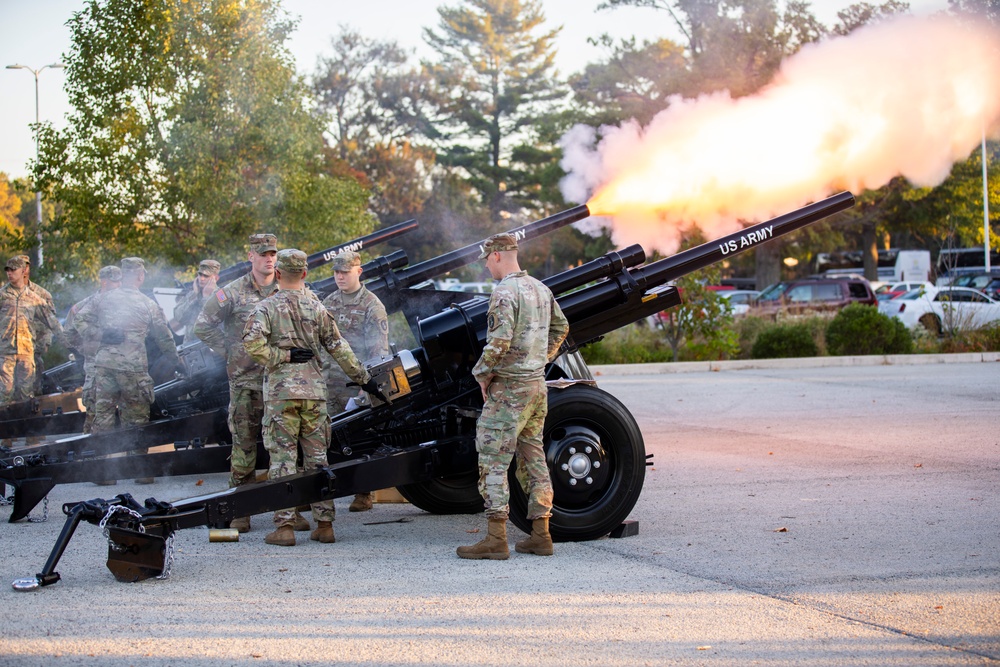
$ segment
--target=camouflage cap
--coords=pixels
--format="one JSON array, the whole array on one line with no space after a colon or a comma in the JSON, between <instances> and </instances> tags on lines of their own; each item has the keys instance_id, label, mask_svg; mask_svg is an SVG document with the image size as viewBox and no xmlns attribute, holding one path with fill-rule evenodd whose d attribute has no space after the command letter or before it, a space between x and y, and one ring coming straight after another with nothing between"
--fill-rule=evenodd
<instances>
[{"instance_id":1,"label":"camouflage cap","mask_svg":"<svg viewBox=\"0 0 1000 667\"><path fill-rule=\"evenodd\" d=\"M277 253L276 269L281 271L296 272L300 272L306 270L307 266L307 256L303 251L295 249L283 249Z\"/></svg>"},{"instance_id":2,"label":"camouflage cap","mask_svg":"<svg viewBox=\"0 0 1000 667\"><path fill-rule=\"evenodd\" d=\"M219 275L221 268L221 264L215 260L207 259L200 262L198 269L198 274Z\"/></svg>"},{"instance_id":3,"label":"camouflage cap","mask_svg":"<svg viewBox=\"0 0 1000 667\"><path fill-rule=\"evenodd\" d=\"M346 250L333 257L332 266L334 270L344 271L356 266L360 266L361 262L360 255L354 251Z\"/></svg>"},{"instance_id":4,"label":"camouflage cap","mask_svg":"<svg viewBox=\"0 0 1000 667\"><path fill-rule=\"evenodd\" d=\"M138 257L130 257L126 258L123 258L120 263L122 273L132 271L145 270L145 264L143 259Z\"/></svg>"},{"instance_id":5,"label":"camouflage cap","mask_svg":"<svg viewBox=\"0 0 1000 667\"><path fill-rule=\"evenodd\" d=\"M29 256L25 254L22 254L17 256L17 257L22 259L26 266L30 267L31 265L31 261Z\"/></svg>"},{"instance_id":6,"label":"camouflage cap","mask_svg":"<svg viewBox=\"0 0 1000 667\"><path fill-rule=\"evenodd\" d=\"M114 282L120 282L122 279L122 270L117 266L110 265L101 268L98 276L100 280L108 280Z\"/></svg>"},{"instance_id":7,"label":"camouflage cap","mask_svg":"<svg viewBox=\"0 0 1000 667\"><path fill-rule=\"evenodd\" d=\"M8 260L5 266L5 269L20 269L24 268L30 264L24 260L26 256L22 255L15 255Z\"/></svg>"},{"instance_id":8,"label":"camouflage cap","mask_svg":"<svg viewBox=\"0 0 1000 667\"><path fill-rule=\"evenodd\" d=\"M250 250L259 254L271 251L277 251L277 239L274 234L262 233L260 234L254 234L249 237Z\"/></svg>"},{"instance_id":9,"label":"camouflage cap","mask_svg":"<svg viewBox=\"0 0 1000 667\"><path fill-rule=\"evenodd\" d=\"M518 250L518 245L515 236L509 233L501 233L490 236L482 245L482 251L478 258L483 259L493 252L502 251Z\"/></svg>"}]
</instances>

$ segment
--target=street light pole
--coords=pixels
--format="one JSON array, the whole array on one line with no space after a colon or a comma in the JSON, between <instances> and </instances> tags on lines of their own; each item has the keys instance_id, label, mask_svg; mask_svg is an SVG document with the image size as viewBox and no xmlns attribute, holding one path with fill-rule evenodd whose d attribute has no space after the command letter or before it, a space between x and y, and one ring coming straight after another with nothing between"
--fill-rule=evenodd
<instances>
[{"instance_id":1,"label":"street light pole","mask_svg":"<svg viewBox=\"0 0 1000 667\"><path fill-rule=\"evenodd\" d=\"M66 66L62 63L58 62L52 64L46 65L36 70L25 65L20 64L8 65L6 69L22 69L30 71L34 76L35 84L36 128L40 123L39 100L39 74L46 69L60 69ZM38 247L37 267L41 267L44 261L42 241L42 216L41 195L40 190L36 189L36 236ZM35 141L36 145L36 162L39 157L39 147L36 129L36 133Z\"/></svg>"}]
</instances>

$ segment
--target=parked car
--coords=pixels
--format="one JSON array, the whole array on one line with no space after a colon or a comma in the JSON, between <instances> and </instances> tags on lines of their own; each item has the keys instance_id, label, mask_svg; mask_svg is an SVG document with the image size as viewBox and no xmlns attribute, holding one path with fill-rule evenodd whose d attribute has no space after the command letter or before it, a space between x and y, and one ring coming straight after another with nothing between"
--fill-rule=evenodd
<instances>
[{"instance_id":1,"label":"parked car","mask_svg":"<svg viewBox=\"0 0 1000 667\"><path fill-rule=\"evenodd\" d=\"M955 278L951 284L954 286L967 287L979 290L983 292L988 296L994 299L1000 299L1000 269L985 272L965 275Z\"/></svg>"},{"instance_id":2,"label":"parked car","mask_svg":"<svg viewBox=\"0 0 1000 667\"><path fill-rule=\"evenodd\" d=\"M760 292L756 290L745 290L731 289L717 292L718 296L726 301L733 315L738 316L747 314L752 306L755 304Z\"/></svg>"},{"instance_id":3,"label":"parked car","mask_svg":"<svg viewBox=\"0 0 1000 667\"><path fill-rule=\"evenodd\" d=\"M901 282L885 283L875 289L875 294L879 302L894 299L912 290L918 289L925 286L933 286L929 283L916 281Z\"/></svg>"},{"instance_id":4,"label":"parked car","mask_svg":"<svg viewBox=\"0 0 1000 667\"><path fill-rule=\"evenodd\" d=\"M761 292L757 299L756 308L763 314L774 314L778 312L793 314L808 312L835 312L852 303L874 305L878 302L869 282L863 279L834 278L836 279L807 279L781 282L773 284Z\"/></svg>"},{"instance_id":5,"label":"parked car","mask_svg":"<svg viewBox=\"0 0 1000 667\"><path fill-rule=\"evenodd\" d=\"M972 330L1000 320L1000 301L992 299L980 291L970 288L949 286L935 288L914 290L896 299L880 304L880 310L888 315L897 317L910 329L921 328L935 335L940 335L943 331Z\"/></svg>"}]
</instances>

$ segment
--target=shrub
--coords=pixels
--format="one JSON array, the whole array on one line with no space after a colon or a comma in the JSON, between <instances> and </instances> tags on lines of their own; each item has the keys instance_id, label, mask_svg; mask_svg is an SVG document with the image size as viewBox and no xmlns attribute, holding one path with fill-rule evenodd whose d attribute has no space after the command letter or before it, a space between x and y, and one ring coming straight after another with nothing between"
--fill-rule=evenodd
<instances>
[{"instance_id":1,"label":"shrub","mask_svg":"<svg viewBox=\"0 0 1000 667\"><path fill-rule=\"evenodd\" d=\"M911 353L913 349L913 341L909 332L899 319L887 316L874 307L862 304L851 304L840 311L830 322L826 330L827 349L831 355L856 355L901 354Z\"/></svg>"},{"instance_id":2,"label":"shrub","mask_svg":"<svg viewBox=\"0 0 1000 667\"><path fill-rule=\"evenodd\" d=\"M653 363L671 361L673 356L671 348L663 340L662 332L657 329L635 323L611 332L602 340L582 347L581 352L586 362L590 364Z\"/></svg>"},{"instance_id":3,"label":"shrub","mask_svg":"<svg viewBox=\"0 0 1000 667\"><path fill-rule=\"evenodd\" d=\"M819 352L819 348L807 323L789 323L776 325L761 332L754 343L752 349L753 358L783 358L817 356Z\"/></svg>"}]
</instances>

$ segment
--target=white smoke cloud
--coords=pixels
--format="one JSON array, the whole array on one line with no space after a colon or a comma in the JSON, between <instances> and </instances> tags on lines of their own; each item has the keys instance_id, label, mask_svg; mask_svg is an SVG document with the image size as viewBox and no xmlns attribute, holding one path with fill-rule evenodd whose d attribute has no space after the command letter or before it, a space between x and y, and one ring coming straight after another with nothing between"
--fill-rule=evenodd
<instances>
[{"instance_id":1,"label":"white smoke cloud","mask_svg":"<svg viewBox=\"0 0 1000 667\"><path fill-rule=\"evenodd\" d=\"M726 91L689 99L676 98L644 128L634 121L602 129L599 143L593 129L577 125L562 138L564 178L561 190L568 201L587 202L595 214L613 215L613 236L619 245L637 243L669 253L676 249L681 231L696 223L710 239L738 229L743 222L766 219L845 189L855 192L880 187L899 174L921 187L941 184L955 162L966 158L979 143L983 130L994 137L1000 127L1000 36L987 28L963 26L942 17L903 17L805 47L784 62L773 82L756 95L733 100Z\"/></svg>"}]
</instances>

